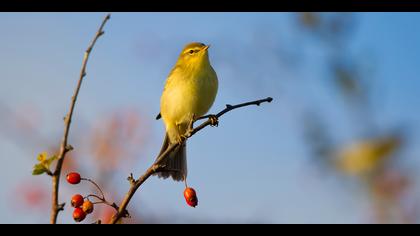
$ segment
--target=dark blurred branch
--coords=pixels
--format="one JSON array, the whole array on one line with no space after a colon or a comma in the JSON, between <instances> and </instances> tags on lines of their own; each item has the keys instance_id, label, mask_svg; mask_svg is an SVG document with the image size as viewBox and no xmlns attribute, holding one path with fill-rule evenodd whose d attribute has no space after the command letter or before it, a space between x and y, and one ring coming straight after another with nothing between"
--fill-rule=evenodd
<instances>
[{"instance_id":1,"label":"dark blurred branch","mask_svg":"<svg viewBox=\"0 0 420 236\"><path fill-rule=\"evenodd\" d=\"M68 139L70 128L72 118L76 102L80 89L83 79L86 75L86 69L88 60L91 52L98 38L104 34L103 28L108 20L111 18L109 13L104 19L92 41L89 46L85 52L80 73L79 79L76 88L72 97L68 114L65 116L64 121L65 125L63 138L62 139L58 156L56 168L52 176L52 205L50 223L54 225L57 221L57 218L59 211L63 210L64 204L58 204L59 183L61 174L61 170L65 159L66 153L72 150L74 148L68 144Z\"/></svg>"},{"instance_id":2,"label":"dark blurred branch","mask_svg":"<svg viewBox=\"0 0 420 236\"><path fill-rule=\"evenodd\" d=\"M128 177L128 179L131 185L129 190L126 194L119 207L118 211L112 218L110 222L112 224L117 223L121 218L129 216L126 209L131 199L134 195L137 190L149 177L158 172L162 170L164 166L162 164L169 156L168 154L181 144L180 143L176 143L168 146L168 148L161 155L157 157L155 162L150 166L142 176L135 180L132 174ZM262 103L266 102L270 102L273 100L270 96L268 98L245 103L240 104L236 105L226 105L226 108L217 114L198 118L197 120L207 118L207 120L197 127L191 129L187 132L185 136L185 140L191 137L198 132L208 126L217 124L217 119L226 113L235 109L247 106L254 105L258 106Z\"/></svg>"}]
</instances>

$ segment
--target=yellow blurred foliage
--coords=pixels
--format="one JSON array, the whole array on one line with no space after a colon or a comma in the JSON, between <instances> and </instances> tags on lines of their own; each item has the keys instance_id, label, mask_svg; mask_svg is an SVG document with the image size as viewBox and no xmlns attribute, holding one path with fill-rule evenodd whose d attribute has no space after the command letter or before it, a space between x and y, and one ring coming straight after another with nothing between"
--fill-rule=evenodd
<instances>
[{"instance_id":1,"label":"yellow blurred foliage","mask_svg":"<svg viewBox=\"0 0 420 236\"><path fill-rule=\"evenodd\" d=\"M338 159L336 164L338 169L343 172L350 175L361 175L368 174L375 170L383 164L386 159L400 147L401 141L399 137L393 136L386 137L382 137L374 139L366 140L359 141L349 145L338 151L337 156Z\"/></svg>"}]
</instances>

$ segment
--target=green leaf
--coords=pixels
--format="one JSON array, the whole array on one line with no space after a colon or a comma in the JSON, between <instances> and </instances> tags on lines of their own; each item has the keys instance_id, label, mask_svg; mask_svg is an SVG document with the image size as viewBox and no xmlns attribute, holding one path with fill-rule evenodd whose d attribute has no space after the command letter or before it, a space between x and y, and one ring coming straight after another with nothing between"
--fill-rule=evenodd
<instances>
[{"instance_id":1,"label":"green leaf","mask_svg":"<svg viewBox=\"0 0 420 236\"><path fill-rule=\"evenodd\" d=\"M32 175L40 175L48 171L48 170L44 165L40 164L36 164L35 166L34 164Z\"/></svg>"},{"instance_id":2,"label":"green leaf","mask_svg":"<svg viewBox=\"0 0 420 236\"><path fill-rule=\"evenodd\" d=\"M52 172L50 170L50 165L51 165L53 161L57 160L59 158L55 155L54 155L48 158L48 156L47 152L43 152L37 156L38 164L34 165L32 174L35 175L40 175L46 172L48 173Z\"/></svg>"}]
</instances>

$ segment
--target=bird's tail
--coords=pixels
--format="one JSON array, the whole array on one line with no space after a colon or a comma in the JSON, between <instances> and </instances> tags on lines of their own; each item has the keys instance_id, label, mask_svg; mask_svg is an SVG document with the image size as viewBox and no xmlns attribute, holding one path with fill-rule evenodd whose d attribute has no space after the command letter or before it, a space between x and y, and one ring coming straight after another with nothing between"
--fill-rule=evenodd
<instances>
[{"instance_id":1,"label":"bird's tail","mask_svg":"<svg viewBox=\"0 0 420 236\"><path fill-rule=\"evenodd\" d=\"M176 147L169 155L166 159L167 160L161 164L166 165L161 171L157 173L158 177L165 179L169 177L176 181L183 181L187 176L187 171L186 148L186 141L183 144ZM166 134L159 156L167 149L170 144L168 134Z\"/></svg>"}]
</instances>

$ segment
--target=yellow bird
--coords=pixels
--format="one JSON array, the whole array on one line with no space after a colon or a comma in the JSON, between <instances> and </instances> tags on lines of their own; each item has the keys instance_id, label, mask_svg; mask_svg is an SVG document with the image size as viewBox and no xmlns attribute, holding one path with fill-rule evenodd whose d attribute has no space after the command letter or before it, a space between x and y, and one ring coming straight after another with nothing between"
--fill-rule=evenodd
<instances>
[{"instance_id":1,"label":"yellow bird","mask_svg":"<svg viewBox=\"0 0 420 236\"><path fill-rule=\"evenodd\" d=\"M170 153L164 166L164 170L156 174L164 179L171 177L176 181L184 181L187 175L186 144L182 137L185 135L192 120L194 120L206 114L214 103L218 88L218 81L216 73L210 63L208 52L209 45L201 43L195 42L186 45L179 56L178 60L168 76L161 98L160 105L160 113L155 119L162 118L166 129L166 135L160 153L163 153L170 144L183 142L174 151Z\"/></svg>"}]
</instances>

